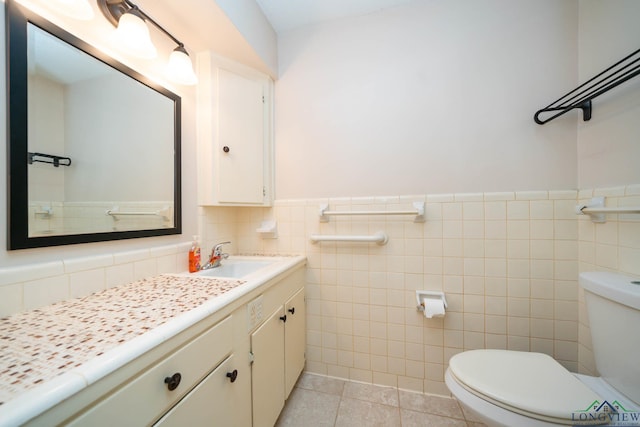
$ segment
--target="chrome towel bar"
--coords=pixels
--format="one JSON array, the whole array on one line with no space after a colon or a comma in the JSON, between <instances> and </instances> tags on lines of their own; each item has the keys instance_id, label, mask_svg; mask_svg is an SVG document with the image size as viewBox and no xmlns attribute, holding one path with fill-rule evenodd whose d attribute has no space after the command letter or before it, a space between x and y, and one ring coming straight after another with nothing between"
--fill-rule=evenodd
<instances>
[{"instance_id":1,"label":"chrome towel bar","mask_svg":"<svg viewBox=\"0 0 640 427\"><path fill-rule=\"evenodd\" d=\"M167 215L169 211L169 207L165 207L159 210L149 212L139 211L119 211L117 206L113 208L106 211L105 214L113 217L113 219L117 221L117 216L157 216L161 217L165 221L169 221L170 219Z\"/></svg>"},{"instance_id":2,"label":"chrome towel bar","mask_svg":"<svg viewBox=\"0 0 640 427\"><path fill-rule=\"evenodd\" d=\"M378 232L373 235L369 236L359 235L321 235L313 234L309 237L313 243L322 242L353 242L376 243L380 245L385 245L388 241L388 236L383 232Z\"/></svg>"},{"instance_id":3,"label":"chrome towel bar","mask_svg":"<svg viewBox=\"0 0 640 427\"><path fill-rule=\"evenodd\" d=\"M588 215L591 217L591 221L595 223L602 223L606 222L606 214L640 214L640 207L605 207L605 197L593 197L587 205L577 205L575 209L576 214L581 215Z\"/></svg>"},{"instance_id":4,"label":"chrome towel bar","mask_svg":"<svg viewBox=\"0 0 640 427\"><path fill-rule=\"evenodd\" d=\"M378 211L331 211L328 204L321 204L319 213L321 222L329 222L329 216L336 216L340 215L347 216L380 215L416 215L414 222L425 222L425 202L413 202L414 210L400 210Z\"/></svg>"}]
</instances>

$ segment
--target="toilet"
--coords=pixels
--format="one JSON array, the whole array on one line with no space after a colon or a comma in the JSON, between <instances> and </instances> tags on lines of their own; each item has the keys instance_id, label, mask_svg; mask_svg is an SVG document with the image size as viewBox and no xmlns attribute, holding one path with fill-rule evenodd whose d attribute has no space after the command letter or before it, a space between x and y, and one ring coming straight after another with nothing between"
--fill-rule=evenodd
<instances>
[{"instance_id":1,"label":"toilet","mask_svg":"<svg viewBox=\"0 0 640 427\"><path fill-rule=\"evenodd\" d=\"M573 374L548 355L540 353L487 349L462 352L452 357L445 375L445 382L450 391L464 407L488 426L521 427L536 427L566 425L603 425L640 426L640 281L619 274L604 272L587 272L580 275L579 284L585 291L585 300L590 326L595 363L600 377Z\"/></svg>"}]
</instances>

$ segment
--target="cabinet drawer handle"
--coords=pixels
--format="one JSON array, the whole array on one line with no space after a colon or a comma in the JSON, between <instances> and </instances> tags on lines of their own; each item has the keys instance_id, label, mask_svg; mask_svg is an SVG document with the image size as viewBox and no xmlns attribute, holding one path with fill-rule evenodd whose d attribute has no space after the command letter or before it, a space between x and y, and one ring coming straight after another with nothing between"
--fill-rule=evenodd
<instances>
[{"instance_id":1,"label":"cabinet drawer handle","mask_svg":"<svg viewBox=\"0 0 640 427\"><path fill-rule=\"evenodd\" d=\"M227 372L226 375L230 380L231 383L235 382L237 378L238 374L238 371L234 369L232 372Z\"/></svg>"},{"instance_id":2,"label":"cabinet drawer handle","mask_svg":"<svg viewBox=\"0 0 640 427\"><path fill-rule=\"evenodd\" d=\"M294 315L295 311L295 307L293 307L287 310L287 311L293 315Z\"/></svg>"},{"instance_id":3,"label":"cabinet drawer handle","mask_svg":"<svg viewBox=\"0 0 640 427\"><path fill-rule=\"evenodd\" d=\"M280 319L280 320L286 323L287 319L287 316L285 315L278 318Z\"/></svg>"},{"instance_id":4,"label":"cabinet drawer handle","mask_svg":"<svg viewBox=\"0 0 640 427\"><path fill-rule=\"evenodd\" d=\"M181 374L179 373L175 373L172 377L167 377L164 379L164 383L167 384L168 390L171 391L175 390L179 385L181 380Z\"/></svg>"},{"instance_id":5,"label":"cabinet drawer handle","mask_svg":"<svg viewBox=\"0 0 640 427\"><path fill-rule=\"evenodd\" d=\"M224 145L223 150L225 153L229 153L230 149L228 146L225 146Z\"/></svg>"}]
</instances>

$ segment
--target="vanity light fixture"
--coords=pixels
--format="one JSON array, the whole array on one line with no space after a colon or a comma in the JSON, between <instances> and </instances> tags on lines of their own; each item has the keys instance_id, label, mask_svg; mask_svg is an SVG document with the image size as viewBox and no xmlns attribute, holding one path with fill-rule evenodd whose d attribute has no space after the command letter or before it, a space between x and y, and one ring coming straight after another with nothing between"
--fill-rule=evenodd
<instances>
[{"instance_id":1,"label":"vanity light fixture","mask_svg":"<svg viewBox=\"0 0 640 427\"><path fill-rule=\"evenodd\" d=\"M181 43L177 48L174 49L170 55L167 67L167 74L171 80L184 85L193 85L197 84L197 77L193 69L193 65L186 50Z\"/></svg>"},{"instance_id":2,"label":"vanity light fixture","mask_svg":"<svg viewBox=\"0 0 640 427\"><path fill-rule=\"evenodd\" d=\"M88 0L49 0L48 6L53 7L63 14L78 20L91 20L94 16L94 11Z\"/></svg>"},{"instance_id":3,"label":"vanity light fixture","mask_svg":"<svg viewBox=\"0 0 640 427\"><path fill-rule=\"evenodd\" d=\"M119 17L116 33L116 37L119 43L119 48L137 57L145 59L154 59L157 55L157 51L150 38L150 33L143 16L137 6L130 9Z\"/></svg>"},{"instance_id":4,"label":"vanity light fixture","mask_svg":"<svg viewBox=\"0 0 640 427\"><path fill-rule=\"evenodd\" d=\"M182 42L181 42L129 0L97 0L98 6L109 22L117 28L116 35L120 42L120 49L141 58L150 59L157 56L156 48L151 41L148 27L146 23L149 22L178 45L170 55L167 70L167 76L176 83L184 85L197 85L197 77L194 71L192 62Z\"/></svg>"}]
</instances>

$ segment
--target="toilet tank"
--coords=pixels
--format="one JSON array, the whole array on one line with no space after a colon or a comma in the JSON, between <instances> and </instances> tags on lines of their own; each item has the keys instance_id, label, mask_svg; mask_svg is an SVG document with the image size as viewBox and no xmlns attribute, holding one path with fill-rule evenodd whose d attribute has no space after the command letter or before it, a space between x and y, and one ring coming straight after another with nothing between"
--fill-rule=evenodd
<instances>
[{"instance_id":1,"label":"toilet tank","mask_svg":"<svg viewBox=\"0 0 640 427\"><path fill-rule=\"evenodd\" d=\"M606 272L586 272L580 274L580 285L585 291L585 299L591 333L595 364L602 378L636 404L640 403L640 280L618 274Z\"/></svg>"}]
</instances>

